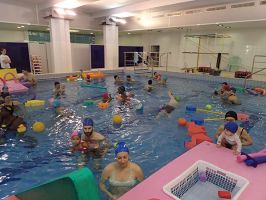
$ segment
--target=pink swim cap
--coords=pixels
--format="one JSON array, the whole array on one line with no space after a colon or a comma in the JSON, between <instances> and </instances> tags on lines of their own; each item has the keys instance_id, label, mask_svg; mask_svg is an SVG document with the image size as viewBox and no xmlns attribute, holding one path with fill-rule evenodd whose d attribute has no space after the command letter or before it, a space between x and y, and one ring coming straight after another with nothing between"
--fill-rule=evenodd
<instances>
[{"instance_id":1,"label":"pink swim cap","mask_svg":"<svg viewBox=\"0 0 266 200\"><path fill-rule=\"evenodd\" d=\"M75 136L81 137L80 136L77 130L74 130L71 135L71 138Z\"/></svg>"},{"instance_id":2,"label":"pink swim cap","mask_svg":"<svg viewBox=\"0 0 266 200\"><path fill-rule=\"evenodd\" d=\"M109 97L108 93L104 93L102 96L103 99L108 99L108 95Z\"/></svg>"}]
</instances>

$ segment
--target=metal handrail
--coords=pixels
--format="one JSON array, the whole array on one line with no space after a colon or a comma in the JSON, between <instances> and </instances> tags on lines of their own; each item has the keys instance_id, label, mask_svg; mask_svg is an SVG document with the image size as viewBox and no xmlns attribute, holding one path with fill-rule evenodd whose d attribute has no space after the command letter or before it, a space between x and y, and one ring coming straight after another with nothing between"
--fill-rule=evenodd
<instances>
[{"instance_id":1,"label":"metal handrail","mask_svg":"<svg viewBox=\"0 0 266 200\"><path fill-rule=\"evenodd\" d=\"M246 88L247 79L253 75L262 71L266 69L266 68L263 68L259 70L246 76L244 82L244 87L242 88ZM266 57L266 56L265 55L265 57Z\"/></svg>"},{"instance_id":2,"label":"metal handrail","mask_svg":"<svg viewBox=\"0 0 266 200\"><path fill-rule=\"evenodd\" d=\"M253 73L255 63L258 63L254 61L257 59L255 58L260 57L265 57L266 59L266 55L254 55L253 60L251 73Z\"/></svg>"}]
</instances>

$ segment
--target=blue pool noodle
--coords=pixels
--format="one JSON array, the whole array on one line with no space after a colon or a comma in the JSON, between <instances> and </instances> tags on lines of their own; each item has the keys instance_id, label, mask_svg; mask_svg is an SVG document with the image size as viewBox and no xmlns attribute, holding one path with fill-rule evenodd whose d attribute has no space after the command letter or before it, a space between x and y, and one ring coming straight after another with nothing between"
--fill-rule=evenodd
<instances>
[{"instance_id":1,"label":"blue pool noodle","mask_svg":"<svg viewBox=\"0 0 266 200\"><path fill-rule=\"evenodd\" d=\"M256 168L258 164L266 163L266 156L263 157L255 158L245 160L244 162L245 162L247 166L251 166Z\"/></svg>"}]
</instances>

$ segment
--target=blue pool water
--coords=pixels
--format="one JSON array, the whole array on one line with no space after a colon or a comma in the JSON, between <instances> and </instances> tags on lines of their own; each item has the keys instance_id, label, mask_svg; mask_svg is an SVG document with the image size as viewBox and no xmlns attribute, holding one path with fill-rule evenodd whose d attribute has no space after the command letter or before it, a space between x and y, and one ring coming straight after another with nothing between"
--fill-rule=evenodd
<instances>
[{"instance_id":1,"label":"blue pool water","mask_svg":"<svg viewBox=\"0 0 266 200\"><path fill-rule=\"evenodd\" d=\"M44 133L34 133L28 128L26 136L18 136L14 133L9 133L6 141L0 145L0 198L23 191L39 184L77 169L81 162L79 156L69 153L70 132L76 129L81 130L83 117L90 117L94 119L95 125L95 130L105 135L114 143L121 140L126 141L130 149L130 156L132 160L140 165L144 171L145 177L149 176L160 168L186 151L182 143L190 139L186 133L186 128L177 125L177 119L182 116L189 120L193 117L202 118L220 117L222 116L198 112L192 115L185 112L185 108L188 104L202 109L207 104L212 104L213 110L226 112L231 109L249 114L256 118L256 122L250 132L254 140L254 145L243 149L247 153L265 148L266 140L266 122L266 104L265 97L257 97L246 94L239 94L243 104L238 106L222 104L219 98L212 97L211 93L218 84L201 81L169 77L167 87L159 86L150 94L142 90L148 79L143 76L135 76L137 83L125 86L128 90L135 93L132 108L119 108L117 101L113 100L110 107L106 110L101 110L95 106L84 107L83 103L86 99L100 96L104 91L94 88L81 88L78 82L68 82L60 80L66 84L66 96L62 100L64 106L74 114L69 118L60 118L55 115L53 110L47 105L43 108L25 109L24 112L29 128L36 121L41 121L45 123L46 129ZM172 113L170 118L155 119L160 105L168 102L167 89L172 89L175 95L179 96L181 100L176 110ZM37 88L19 97L13 96L19 100L24 101L37 94L37 99L43 99L48 100L51 96L54 80L40 81ZM102 160L101 169L95 169L92 159L85 160L85 166L90 167L99 181L102 168L108 163L114 161L114 148ZM107 76L103 82L97 83L108 88L108 92L114 94L118 87L113 85L113 76ZM213 138L216 130L223 121L212 121L205 123L209 135ZM121 127L113 127L112 118L113 114L119 114L124 118ZM139 101L144 105L144 114L137 113L135 107Z\"/></svg>"}]
</instances>

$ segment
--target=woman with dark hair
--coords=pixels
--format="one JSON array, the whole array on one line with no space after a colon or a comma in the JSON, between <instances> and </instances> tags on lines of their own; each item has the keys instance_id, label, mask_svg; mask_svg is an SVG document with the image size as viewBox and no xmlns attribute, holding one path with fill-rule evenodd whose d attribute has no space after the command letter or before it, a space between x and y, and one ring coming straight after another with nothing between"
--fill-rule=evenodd
<instances>
[{"instance_id":1,"label":"woman with dark hair","mask_svg":"<svg viewBox=\"0 0 266 200\"><path fill-rule=\"evenodd\" d=\"M11 96L8 94L10 93L5 93L1 95L4 101L3 104L0 105L0 127L4 129L15 130L19 132L25 132L26 128L26 124L23 119L23 118L14 115L14 111L15 107L20 103L16 101L12 101Z\"/></svg>"}]
</instances>

